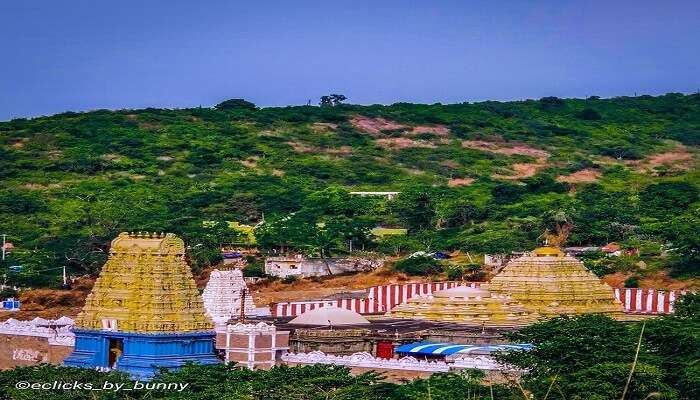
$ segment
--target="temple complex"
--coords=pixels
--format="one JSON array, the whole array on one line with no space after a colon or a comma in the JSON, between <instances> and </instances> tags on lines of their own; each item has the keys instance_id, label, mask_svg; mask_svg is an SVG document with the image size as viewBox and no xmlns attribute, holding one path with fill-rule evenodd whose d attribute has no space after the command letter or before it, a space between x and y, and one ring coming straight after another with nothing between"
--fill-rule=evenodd
<instances>
[{"instance_id":1,"label":"temple complex","mask_svg":"<svg viewBox=\"0 0 700 400\"><path fill-rule=\"evenodd\" d=\"M178 368L189 360L206 364L219 362L214 353L214 335L212 322L205 314L204 308L189 267L186 263L184 241L173 234L137 234L121 233L111 244L110 255L86 301L84 308L77 318L73 329L76 339L75 350L63 363L69 366L123 370L140 379L149 379L159 367Z\"/></svg>"},{"instance_id":2,"label":"temple complex","mask_svg":"<svg viewBox=\"0 0 700 400\"><path fill-rule=\"evenodd\" d=\"M231 319L237 319L242 316L249 316L255 314L255 307L252 296L248 290L241 269L215 269L211 272L209 280L202 294L205 309L207 314L214 322L218 326L223 325Z\"/></svg>"},{"instance_id":3,"label":"temple complex","mask_svg":"<svg viewBox=\"0 0 700 400\"><path fill-rule=\"evenodd\" d=\"M431 295L413 297L406 302L394 308L388 315L394 318L406 318L450 322L487 328L500 327L519 327L531 324L537 320L537 316L506 294L494 294L485 289L459 286L454 288L438 291Z\"/></svg>"},{"instance_id":4,"label":"temple complex","mask_svg":"<svg viewBox=\"0 0 700 400\"><path fill-rule=\"evenodd\" d=\"M602 281L584 266L582 262L573 257L566 255L557 248L546 245L510 261L486 286L493 294L510 295L528 309L544 317L552 317L564 314L577 314L592 313L605 314L615 318L622 318L623 312L621 303L615 299L613 289Z\"/></svg>"}]
</instances>

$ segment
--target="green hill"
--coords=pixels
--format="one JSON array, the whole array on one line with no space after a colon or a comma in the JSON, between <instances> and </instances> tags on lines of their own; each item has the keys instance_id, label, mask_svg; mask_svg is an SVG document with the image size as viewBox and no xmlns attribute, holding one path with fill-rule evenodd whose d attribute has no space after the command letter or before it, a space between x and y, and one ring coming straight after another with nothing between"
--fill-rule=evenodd
<instances>
[{"instance_id":1,"label":"green hill","mask_svg":"<svg viewBox=\"0 0 700 400\"><path fill-rule=\"evenodd\" d=\"M543 231L571 230L568 244L604 244L610 241L626 242L658 256L664 243L672 250L666 263L685 273L696 271L699 243L697 146L700 142L700 95L669 94L662 96L574 99L544 98L539 100L423 105L418 104L297 106L259 109L244 101L230 101L213 108L96 111L0 122L0 229L16 247L2 266L23 265L23 271L10 277L18 282L48 283L38 271L68 265L72 273L94 272L103 262L109 239L122 230L169 231L184 235L192 248L190 252L195 267L218 261L217 245L237 240L225 223L204 227L202 221L236 221L247 224L267 221L255 233L262 248L279 246L329 254L343 252L351 239L358 246L383 252L462 249L474 252L497 252L533 248ZM366 232L375 226L409 229L406 236L391 235L380 240ZM350 196L349 191L401 191L396 199Z\"/></svg>"}]
</instances>

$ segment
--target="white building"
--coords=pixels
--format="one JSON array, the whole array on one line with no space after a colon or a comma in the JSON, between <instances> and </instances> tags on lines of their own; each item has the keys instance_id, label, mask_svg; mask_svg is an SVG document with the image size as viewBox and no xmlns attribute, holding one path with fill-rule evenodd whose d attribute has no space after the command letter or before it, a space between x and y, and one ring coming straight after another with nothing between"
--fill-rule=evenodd
<instances>
[{"instance_id":1,"label":"white building","mask_svg":"<svg viewBox=\"0 0 700 400\"><path fill-rule=\"evenodd\" d=\"M282 278L293 276L301 278L305 277L322 276L329 275L329 268L332 275L343 273L369 271L383 266L383 259L375 258L352 257L342 258L308 258L300 255L285 257L269 257L265 259L265 274Z\"/></svg>"}]
</instances>

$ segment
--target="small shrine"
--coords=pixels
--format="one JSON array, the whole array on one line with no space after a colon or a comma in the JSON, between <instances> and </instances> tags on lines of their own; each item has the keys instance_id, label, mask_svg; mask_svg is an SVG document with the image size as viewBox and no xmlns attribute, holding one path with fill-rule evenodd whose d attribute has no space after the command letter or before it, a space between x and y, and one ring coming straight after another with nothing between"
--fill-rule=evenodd
<instances>
[{"instance_id":1,"label":"small shrine","mask_svg":"<svg viewBox=\"0 0 700 400\"><path fill-rule=\"evenodd\" d=\"M452 322L465 325L489 328L507 328L520 327L534 323L537 319L537 315L531 312L516 300L505 294L495 294L486 289L460 286L439 291L429 295L413 297L406 302L397 306L389 313L389 317L427 320L431 321Z\"/></svg>"},{"instance_id":2,"label":"small shrine","mask_svg":"<svg viewBox=\"0 0 700 400\"><path fill-rule=\"evenodd\" d=\"M615 298L613 289L602 281L576 258L565 254L558 248L551 246L544 246L510 261L486 286L493 293L511 296L527 308L545 317L552 317L564 314L574 314L595 313L608 315L615 318L620 318L624 315L621 303Z\"/></svg>"},{"instance_id":3,"label":"small shrine","mask_svg":"<svg viewBox=\"0 0 700 400\"><path fill-rule=\"evenodd\" d=\"M76 320L73 330L76 341L74 352L64 361L64 365L89 368L114 369L127 372L137 379L148 379L154 375L158 368L178 368L186 362L191 361L208 364L221 362L215 357L213 324L206 314L189 267L185 261L185 246L183 241L174 234L121 233L111 244L109 257L86 300L86 304Z\"/></svg>"},{"instance_id":4,"label":"small shrine","mask_svg":"<svg viewBox=\"0 0 700 400\"><path fill-rule=\"evenodd\" d=\"M218 326L222 326L232 319L240 319L255 313L255 307L252 296L246 285L241 269L215 269L211 272L209 280L202 294L205 309L207 314L214 322Z\"/></svg>"}]
</instances>

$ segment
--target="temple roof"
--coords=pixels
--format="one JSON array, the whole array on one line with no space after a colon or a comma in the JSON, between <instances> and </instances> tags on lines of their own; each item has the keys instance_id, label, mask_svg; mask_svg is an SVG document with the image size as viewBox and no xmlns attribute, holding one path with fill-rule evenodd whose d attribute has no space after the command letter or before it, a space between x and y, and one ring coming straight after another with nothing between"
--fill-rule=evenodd
<instances>
[{"instance_id":1,"label":"temple roof","mask_svg":"<svg viewBox=\"0 0 700 400\"><path fill-rule=\"evenodd\" d=\"M308 311L296 317L289 322L290 325L303 325L326 326L355 325L362 325L369 324L368 320L359 314L353 311L333 306L327 306Z\"/></svg>"},{"instance_id":2,"label":"temple roof","mask_svg":"<svg viewBox=\"0 0 700 400\"><path fill-rule=\"evenodd\" d=\"M110 255L86 300L86 304L76 320L75 326L79 328L113 330L131 332L182 332L211 330L213 326L210 320L206 317L201 299L189 267L184 258L184 242L174 234L137 234L121 233L112 243Z\"/></svg>"},{"instance_id":3,"label":"temple roof","mask_svg":"<svg viewBox=\"0 0 700 400\"><path fill-rule=\"evenodd\" d=\"M577 259L563 253L555 247L545 246L510 261L486 286L493 293L508 294L528 308L544 316L554 316L562 314L602 313L621 317L622 312L621 304L615 299L613 289L591 272Z\"/></svg>"},{"instance_id":4,"label":"temple roof","mask_svg":"<svg viewBox=\"0 0 700 400\"><path fill-rule=\"evenodd\" d=\"M452 322L470 326L496 328L508 328L524 326L536 321L537 315L531 312L512 298L504 294L494 294L483 288L474 288L462 286L439 291L431 295L413 297L392 309L388 316L394 318L406 318L433 321Z\"/></svg>"},{"instance_id":5,"label":"temple roof","mask_svg":"<svg viewBox=\"0 0 700 400\"><path fill-rule=\"evenodd\" d=\"M433 293L433 297L446 298L474 298L481 297L479 298L491 297L491 293L487 290L465 286L459 286L452 288L438 291Z\"/></svg>"}]
</instances>

